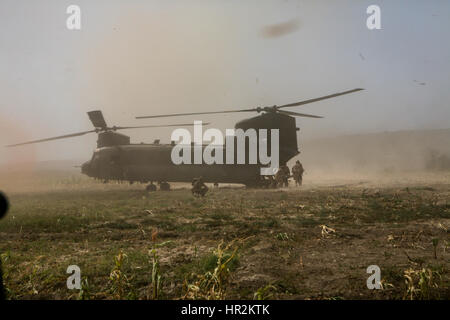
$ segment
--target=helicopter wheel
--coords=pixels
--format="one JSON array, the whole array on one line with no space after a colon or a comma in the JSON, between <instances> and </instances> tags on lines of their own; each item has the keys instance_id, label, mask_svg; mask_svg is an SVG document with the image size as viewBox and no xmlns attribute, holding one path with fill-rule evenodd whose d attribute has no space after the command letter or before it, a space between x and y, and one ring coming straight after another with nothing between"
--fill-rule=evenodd
<instances>
[{"instance_id":1,"label":"helicopter wheel","mask_svg":"<svg viewBox=\"0 0 450 320\"><path fill-rule=\"evenodd\" d=\"M161 182L160 185L160 190L163 191L170 191L170 184L166 182Z\"/></svg>"},{"instance_id":2,"label":"helicopter wheel","mask_svg":"<svg viewBox=\"0 0 450 320\"><path fill-rule=\"evenodd\" d=\"M157 190L156 184L155 186L153 183L150 184L146 186L146 191L151 192L153 192Z\"/></svg>"}]
</instances>

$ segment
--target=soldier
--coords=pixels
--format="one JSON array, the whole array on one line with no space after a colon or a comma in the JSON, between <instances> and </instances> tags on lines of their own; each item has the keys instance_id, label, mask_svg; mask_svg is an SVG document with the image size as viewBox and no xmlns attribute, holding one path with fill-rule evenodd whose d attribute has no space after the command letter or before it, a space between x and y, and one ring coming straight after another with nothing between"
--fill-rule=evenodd
<instances>
[{"instance_id":1,"label":"soldier","mask_svg":"<svg viewBox=\"0 0 450 320\"><path fill-rule=\"evenodd\" d=\"M191 191L194 196L205 196L208 190L208 188L204 183L202 177L198 177L200 178L194 178L192 182L192 186L193 186Z\"/></svg>"},{"instance_id":2,"label":"soldier","mask_svg":"<svg viewBox=\"0 0 450 320\"><path fill-rule=\"evenodd\" d=\"M283 180L283 174L284 174L281 168L279 168L276 173L274 179L275 179L275 183L277 187L282 186Z\"/></svg>"},{"instance_id":3,"label":"soldier","mask_svg":"<svg viewBox=\"0 0 450 320\"><path fill-rule=\"evenodd\" d=\"M284 171L283 182L285 187L288 187L289 183L290 174L290 170L288 166L287 165L283 165L282 167L283 173Z\"/></svg>"},{"instance_id":4,"label":"soldier","mask_svg":"<svg viewBox=\"0 0 450 320\"><path fill-rule=\"evenodd\" d=\"M296 186L301 186L302 184L302 176L304 172L304 169L302 165L299 160L297 160L295 165L293 166L292 171Z\"/></svg>"},{"instance_id":5,"label":"soldier","mask_svg":"<svg viewBox=\"0 0 450 320\"><path fill-rule=\"evenodd\" d=\"M277 186L279 186L283 187L283 186L287 187L288 185L288 181L290 174L289 169L286 165L282 165L278 170L275 176L275 180L277 184Z\"/></svg>"}]
</instances>

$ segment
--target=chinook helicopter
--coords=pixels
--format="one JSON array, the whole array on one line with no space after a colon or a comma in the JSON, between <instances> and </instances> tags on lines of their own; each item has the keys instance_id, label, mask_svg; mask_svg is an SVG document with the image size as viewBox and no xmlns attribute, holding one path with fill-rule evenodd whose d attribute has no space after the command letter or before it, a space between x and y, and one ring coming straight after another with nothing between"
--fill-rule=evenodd
<instances>
[{"instance_id":1,"label":"chinook helicopter","mask_svg":"<svg viewBox=\"0 0 450 320\"><path fill-rule=\"evenodd\" d=\"M134 126L122 127L118 126L108 127L101 111L88 111L89 117L94 127L92 130L54 137L15 144L6 147L12 147L74 137L92 133L98 134L97 147L90 160L81 165L81 172L90 177L105 181L119 181L151 183L145 188L149 191L156 191L155 182L159 184L161 190L170 190L169 182L192 182L193 178L202 177L204 182L219 183L237 183L252 187L264 186L267 182L260 173L260 169L265 166L258 160L256 164L226 164L174 164L171 159L172 150L176 144L173 140L170 144L160 144L158 139L150 144L130 144L130 137L115 131L126 129L193 126L190 124L179 124ZM261 114L254 117L242 120L235 124L235 128L244 130L253 129L257 132L261 129L279 129L279 161L282 166L299 153L297 142L297 130L295 117L323 118L320 116L284 110L286 108L299 106L356 92L364 89L358 88L351 90L289 104L236 110L171 114L146 116L138 116L137 119L143 119L182 116L244 112L256 112ZM245 149L250 148L246 142ZM233 147L237 147L236 142ZM207 146L202 146L203 150Z\"/></svg>"}]
</instances>

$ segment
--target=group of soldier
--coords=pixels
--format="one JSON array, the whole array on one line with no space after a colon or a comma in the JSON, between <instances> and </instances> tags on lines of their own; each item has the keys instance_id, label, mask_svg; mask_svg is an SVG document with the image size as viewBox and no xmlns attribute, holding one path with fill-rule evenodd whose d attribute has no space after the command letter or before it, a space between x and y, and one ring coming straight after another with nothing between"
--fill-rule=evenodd
<instances>
[{"instance_id":1,"label":"group of soldier","mask_svg":"<svg viewBox=\"0 0 450 320\"><path fill-rule=\"evenodd\" d=\"M291 176L290 168L286 165L282 165L278 170L273 178L270 180L273 187L288 187L289 183L289 179ZM209 189L203 181L202 177L194 178L192 182L192 188L191 190L194 196L199 196L203 197L207 193ZM304 172L304 168L298 159L295 164L292 168L292 178L294 179L296 186L302 186L302 180Z\"/></svg>"},{"instance_id":2,"label":"group of soldier","mask_svg":"<svg viewBox=\"0 0 450 320\"><path fill-rule=\"evenodd\" d=\"M289 168L287 165L282 165L278 170L275 175L275 182L277 187L288 187L289 179L291 175ZM302 165L298 159L295 164L292 168L292 176L295 182L296 186L300 186L302 185L302 181L304 170L303 166Z\"/></svg>"}]
</instances>

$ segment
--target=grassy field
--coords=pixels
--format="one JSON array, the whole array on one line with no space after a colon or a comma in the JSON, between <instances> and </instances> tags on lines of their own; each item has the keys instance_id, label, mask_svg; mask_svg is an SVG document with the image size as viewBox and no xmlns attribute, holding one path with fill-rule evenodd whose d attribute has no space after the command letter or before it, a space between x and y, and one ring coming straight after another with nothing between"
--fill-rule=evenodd
<instances>
[{"instance_id":1,"label":"grassy field","mask_svg":"<svg viewBox=\"0 0 450 320\"><path fill-rule=\"evenodd\" d=\"M6 286L10 299L152 299L207 298L224 299L450 299L450 173L432 175L408 175L393 182L391 177L378 181L367 179L338 179L307 182L304 187L273 190L254 190L236 186L213 187L204 199L194 198L187 185L178 185L173 191L146 193L142 185L101 184L75 174L44 175L28 179L16 179L14 184L3 183L2 188L8 193L12 207L7 217L0 222L0 245ZM66 285L68 265L80 266L83 286L82 290L69 290ZM381 268L382 290L368 290L366 283L369 275L366 270L369 265L377 265Z\"/></svg>"}]
</instances>

